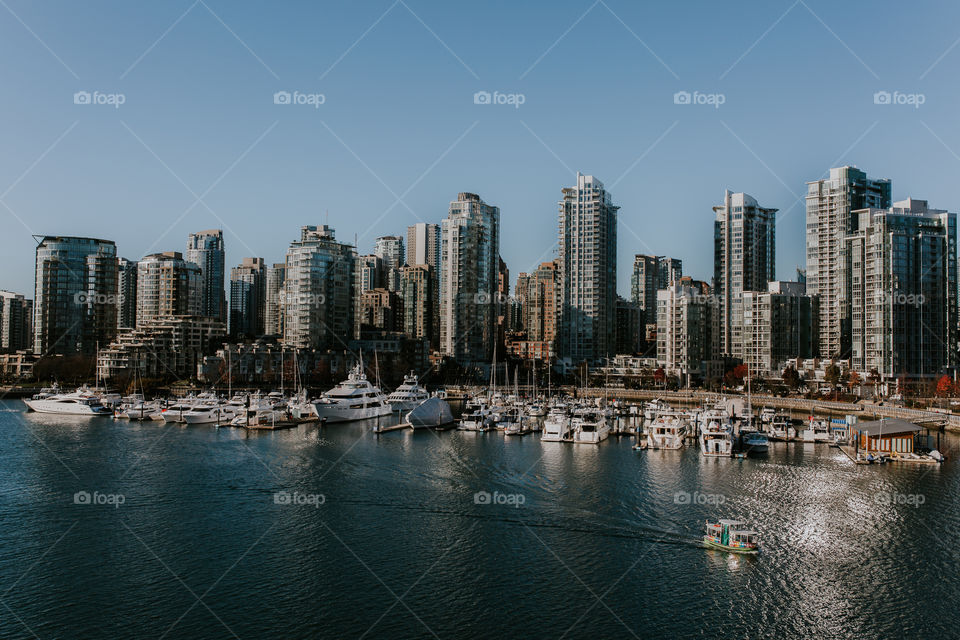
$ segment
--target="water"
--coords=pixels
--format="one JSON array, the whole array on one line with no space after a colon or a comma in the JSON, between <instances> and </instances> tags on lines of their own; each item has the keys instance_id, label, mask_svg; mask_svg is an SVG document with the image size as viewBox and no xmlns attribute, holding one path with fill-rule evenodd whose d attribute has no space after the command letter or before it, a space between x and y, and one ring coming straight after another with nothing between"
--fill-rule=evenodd
<instances>
[{"instance_id":1,"label":"water","mask_svg":"<svg viewBox=\"0 0 960 640\"><path fill-rule=\"evenodd\" d=\"M960 514L957 463L952 459L941 467L853 466L840 451L820 445L773 443L766 459L702 459L694 447L678 452L634 452L626 438L591 446L539 442L536 436L505 438L501 433L393 432L377 436L363 423L262 432L22 414L18 402L0 404L0 638L311 638L649 637L823 638L956 637L960 596L956 543ZM716 516L746 518L762 533L763 554L751 559L699 547L703 519ZM73 503L77 491L122 496L123 505ZM922 496L923 505L883 504L891 496ZM274 495L284 490L308 504L277 504ZM486 491L505 504L476 504L475 493ZM323 505L308 503L322 493Z\"/></svg>"}]
</instances>

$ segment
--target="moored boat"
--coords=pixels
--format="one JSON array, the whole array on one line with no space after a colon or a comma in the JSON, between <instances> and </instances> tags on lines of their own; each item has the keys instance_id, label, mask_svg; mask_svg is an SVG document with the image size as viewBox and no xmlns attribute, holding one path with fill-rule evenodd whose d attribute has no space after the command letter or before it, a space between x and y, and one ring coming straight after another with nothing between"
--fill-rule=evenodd
<instances>
[{"instance_id":1,"label":"moored boat","mask_svg":"<svg viewBox=\"0 0 960 640\"><path fill-rule=\"evenodd\" d=\"M430 397L423 401L406 415L406 422L410 424L413 429L428 428L441 428L453 425L454 420L450 406L446 401L438 397Z\"/></svg>"}]
</instances>

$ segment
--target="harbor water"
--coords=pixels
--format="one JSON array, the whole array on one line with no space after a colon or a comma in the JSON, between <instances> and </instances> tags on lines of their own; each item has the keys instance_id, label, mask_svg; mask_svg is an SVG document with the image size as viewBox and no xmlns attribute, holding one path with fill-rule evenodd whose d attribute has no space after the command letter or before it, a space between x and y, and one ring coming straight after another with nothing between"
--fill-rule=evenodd
<instances>
[{"instance_id":1,"label":"harbor water","mask_svg":"<svg viewBox=\"0 0 960 640\"><path fill-rule=\"evenodd\" d=\"M257 432L23 413L19 400L0 403L0 638L486 638L490 637L647 638L833 638L956 637L960 591L957 550L960 510L956 438L943 443L949 460L941 466L855 466L841 451L823 444L771 443L769 454L745 459L704 459L695 445L679 451L633 451L630 438L610 438L597 446L541 442L536 434L513 438L499 433L402 431L374 434L371 423L304 425L287 430ZM750 558L702 548L703 521L721 517L744 519L761 533L762 553Z\"/></svg>"}]
</instances>

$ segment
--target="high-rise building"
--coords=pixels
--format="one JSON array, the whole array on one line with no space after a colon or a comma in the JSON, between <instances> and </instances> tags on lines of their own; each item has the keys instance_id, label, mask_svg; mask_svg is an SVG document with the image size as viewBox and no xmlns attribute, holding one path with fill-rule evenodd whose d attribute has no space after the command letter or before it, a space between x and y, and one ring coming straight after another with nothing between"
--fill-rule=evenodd
<instances>
[{"instance_id":1,"label":"high-rise building","mask_svg":"<svg viewBox=\"0 0 960 640\"><path fill-rule=\"evenodd\" d=\"M282 320L283 316L281 302L286 271L286 265L282 263L276 263L266 268L265 281L265 306L264 331L265 335L278 336L283 336Z\"/></svg>"},{"instance_id":2,"label":"high-rise building","mask_svg":"<svg viewBox=\"0 0 960 640\"><path fill-rule=\"evenodd\" d=\"M601 181L593 177L577 173L577 186L562 189L563 198L559 203L559 259L562 283L560 301L562 322L557 352L560 357L569 358L573 361L594 360L613 354L616 331L617 207Z\"/></svg>"},{"instance_id":3,"label":"high-rise building","mask_svg":"<svg viewBox=\"0 0 960 640\"><path fill-rule=\"evenodd\" d=\"M202 274L201 285L201 300L200 315L218 319L226 323L227 308L225 296L225 253L223 231L214 229L189 234L187 246L186 260L199 266Z\"/></svg>"},{"instance_id":4,"label":"high-rise building","mask_svg":"<svg viewBox=\"0 0 960 640\"><path fill-rule=\"evenodd\" d=\"M742 294L746 291L766 291L768 282L775 278L775 225L777 209L761 207L754 198L744 193L732 193L726 190L723 205L712 207L715 213L714 232L715 249L714 254L714 293L718 298L720 318L719 323L719 343L720 355L742 358Z\"/></svg>"},{"instance_id":5,"label":"high-rise building","mask_svg":"<svg viewBox=\"0 0 960 640\"><path fill-rule=\"evenodd\" d=\"M425 264L432 266L431 278L433 289L432 299L434 307L432 314L433 327L431 331L431 344L435 349L439 343L440 301L441 260L441 224L417 223L407 228L406 257L406 262L409 266Z\"/></svg>"},{"instance_id":6,"label":"high-rise building","mask_svg":"<svg viewBox=\"0 0 960 640\"><path fill-rule=\"evenodd\" d=\"M418 223L407 228L406 261L407 265L424 264L430 264L438 272L440 268L441 244L441 225L428 223Z\"/></svg>"},{"instance_id":7,"label":"high-rise building","mask_svg":"<svg viewBox=\"0 0 960 640\"><path fill-rule=\"evenodd\" d=\"M435 274L431 265L427 264L417 264L401 267L401 292L403 311L403 331L411 339L426 339L432 343L433 337L434 320L433 316L435 308L433 299Z\"/></svg>"},{"instance_id":8,"label":"high-rise building","mask_svg":"<svg viewBox=\"0 0 960 640\"><path fill-rule=\"evenodd\" d=\"M872 208L854 211L856 230L847 236L847 251L851 264L849 299L851 307L851 364L854 370L869 374L874 369L887 381L901 376L927 378L939 375L956 365L958 307L956 231L956 213L929 208L926 200L906 199L887 209Z\"/></svg>"},{"instance_id":9,"label":"high-rise building","mask_svg":"<svg viewBox=\"0 0 960 640\"><path fill-rule=\"evenodd\" d=\"M706 372L705 363L713 358L713 337L717 328L718 306L714 297L704 295L699 288L686 286L677 282L658 292L658 310L656 336L657 340L657 360L667 373L679 376L682 384L687 384L691 376L703 376Z\"/></svg>"},{"instance_id":10,"label":"high-rise building","mask_svg":"<svg viewBox=\"0 0 960 640\"><path fill-rule=\"evenodd\" d=\"M138 263L121 257L118 261L117 298L117 317L118 329L131 329L136 327L137 283Z\"/></svg>"},{"instance_id":11,"label":"high-rise building","mask_svg":"<svg viewBox=\"0 0 960 640\"><path fill-rule=\"evenodd\" d=\"M117 262L116 247L113 241L79 237L46 236L40 240L36 249L34 320L34 351L41 355L53 354L95 353L98 344L107 344L115 336L117 328Z\"/></svg>"},{"instance_id":12,"label":"high-rise building","mask_svg":"<svg viewBox=\"0 0 960 640\"><path fill-rule=\"evenodd\" d=\"M357 314L358 338L362 340L368 330L392 332L403 329L403 311L400 297L395 293L384 288L376 288L362 293L358 297Z\"/></svg>"},{"instance_id":13,"label":"high-rise building","mask_svg":"<svg viewBox=\"0 0 960 640\"><path fill-rule=\"evenodd\" d=\"M281 303L283 311L283 341L288 346L300 348L343 348L352 334L354 327L354 310L353 298L356 251L353 246L336 241L334 229L326 225L302 227L300 240L292 242L286 254L286 275Z\"/></svg>"},{"instance_id":14,"label":"high-rise building","mask_svg":"<svg viewBox=\"0 0 960 640\"><path fill-rule=\"evenodd\" d=\"M0 350L5 351L30 350L33 345L33 337L31 327L32 322L33 302L21 294L0 290Z\"/></svg>"},{"instance_id":15,"label":"high-rise building","mask_svg":"<svg viewBox=\"0 0 960 640\"><path fill-rule=\"evenodd\" d=\"M240 265L231 269L230 286L229 334L233 335L261 336L265 334L266 276L265 264L262 258L248 258L243 258Z\"/></svg>"},{"instance_id":16,"label":"high-rise building","mask_svg":"<svg viewBox=\"0 0 960 640\"><path fill-rule=\"evenodd\" d=\"M616 341L615 350L617 354L633 354L639 351L641 339L640 311L638 306L630 301L618 296L616 310Z\"/></svg>"},{"instance_id":17,"label":"high-rise building","mask_svg":"<svg viewBox=\"0 0 960 640\"><path fill-rule=\"evenodd\" d=\"M138 262L137 285L136 325L138 328L155 319L168 316L201 315L203 286L201 270L199 266L184 259L182 253L173 251L147 255Z\"/></svg>"},{"instance_id":18,"label":"high-rise building","mask_svg":"<svg viewBox=\"0 0 960 640\"><path fill-rule=\"evenodd\" d=\"M851 347L850 316L848 293L850 263L845 248L847 235L857 231L858 220L852 211L868 208L887 208L891 206L891 180L868 178L866 173L854 167L830 168L829 178L807 183L806 208L806 261L807 293L820 297L819 356L825 358L847 358Z\"/></svg>"},{"instance_id":19,"label":"high-rise building","mask_svg":"<svg viewBox=\"0 0 960 640\"><path fill-rule=\"evenodd\" d=\"M448 217L442 223L441 243L440 350L465 364L472 362L487 362L492 358L496 337L496 301L498 283L500 211L498 207L486 204L477 194L459 193L456 201L451 202Z\"/></svg>"},{"instance_id":20,"label":"high-rise building","mask_svg":"<svg viewBox=\"0 0 960 640\"><path fill-rule=\"evenodd\" d=\"M663 256L637 254L635 256L631 281L631 301L639 308L639 320L642 332L644 325L656 324L657 308L657 291L666 288L673 282L682 277L682 260Z\"/></svg>"},{"instance_id":21,"label":"high-rise building","mask_svg":"<svg viewBox=\"0 0 960 640\"><path fill-rule=\"evenodd\" d=\"M405 262L404 239L400 236L383 236L376 239L374 253L382 260L384 272L384 287L391 291L398 292L400 285L400 275L399 270Z\"/></svg>"},{"instance_id":22,"label":"high-rise building","mask_svg":"<svg viewBox=\"0 0 960 640\"><path fill-rule=\"evenodd\" d=\"M520 273L517 280L515 295L520 305L520 328L527 332L527 341L545 343L547 353L552 353L557 334L559 290L559 261L542 262L532 274Z\"/></svg>"},{"instance_id":23,"label":"high-rise building","mask_svg":"<svg viewBox=\"0 0 960 640\"><path fill-rule=\"evenodd\" d=\"M743 321L742 326L742 360L752 375L779 377L789 360L812 358L817 350L818 312L818 298L806 295L804 282L771 281L766 292L746 291L742 294Z\"/></svg>"}]
</instances>

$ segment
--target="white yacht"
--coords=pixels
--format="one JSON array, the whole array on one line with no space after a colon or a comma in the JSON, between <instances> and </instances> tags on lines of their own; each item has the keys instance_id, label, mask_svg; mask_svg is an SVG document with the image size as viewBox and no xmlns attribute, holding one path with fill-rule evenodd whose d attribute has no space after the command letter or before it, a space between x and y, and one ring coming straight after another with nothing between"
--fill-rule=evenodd
<instances>
[{"instance_id":1,"label":"white yacht","mask_svg":"<svg viewBox=\"0 0 960 640\"><path fill-rule=\"evenodd\" d=\"M573 437L573 442L577 443L598 444L609 436L611 428L602 412L598 410L585 409L575 414L572 419Z\"/></svg>"},{"instance_id":2,"label":"white yacht","mask_svg":"<svg viewBox=\"0 0 960 640\"><path fill-rule=\"evenodd\" d=\"M114 418L135 420L139 421L152 420L157 416L162 415L162 406L160 401L141 401L129 404L125 403L114 411Z\"/></svg>"},{"instance_id":3,"label":"white yacht","mask_svg":"<svg viewBox=\"0 0 960 640\"><path fill-rule=\"evenodd\" d=\"M731 425L727 424L719 420L711 420L700 429L699 441L701 452L704 456L715 457L731 457L733 449L733 441Z\"/></svg>"},{"instance_id":4,"label":"white yacht","mask_svg":"<svg viewBox=\"0 0 960 640\"><path fill-rule=\"evenodd\" d=\"M829 426L825 421L820 420L816 420L811 417L808 423L807 429L803 430L802 442L832 442Z\"/></svg>"},{"instance_id":5,"label":"white yacht","mask_svg":"<svg viewBox=\"0 0 960 640\"><path fill-rule=\"evenodd\" d=\"M759 415L761 425L767 425L771 423L773 419L777 414L776 410L774 408L767 406L768 407L763 407Z\"/></svg>"},{"instance_id":6,"label":"white yacht","mask_svg":"<svg viewBox=\"0 0 960 640\"><path fill-rule=\"evenodd\" d=\"M184 423L183 415L193 409L197 402L197 398L189 397L185 399L169 405L162 410L161 419L166 423Z\"/></svg>"},{"instance_id":7,"label":"white yacht","mask_svg":"<svg viewBox=\"0 0 960 640\"><path fill-rule=\"evenodd\" d=\"M548 442L559 442L571 440L573 435L572 419L566 408L553 408L549 413L545 419L543 425L541 440Z\"/></svg>"},{"instance_id":8,"label":"white yacht","mask_svg":"<svg viewBox=\"0 0 960 640\"><path fill-rule=\"evenodd\" d=\"M63 394L57 393L42 393L24 401L28 408L37 413L91 416L104 415L108 416L112 414L112 410L102 404L98 397L77 391L72 393Z\"/></svg>"},{"instance_id":9,"label":"white yacht","mask_svg":"<svg viewBox=\"0 0 960 640\"><path fill-rule=\"evenodd\" d=\"M781 440L788 441L796 438L796 431L794 427L790 425L790 417L786 414L777 413L770 422L770 432L769 437L773 440Z\"/></svg>"},{"instance_id":10,"label":"white yacht","mask_svg":"<svg viewBox=\"0 0 960 640\"><path fill-rule=\"evenodd\" d=\"M663 414L659 416L647 429L647 444L649 449L679 449L683 447L687 428L687 422L679 416Z\"/></svg>"},{"instance_id":11,"label":"white yacht","mask_svg":"<svg viewBox=\"0 0 960 640\"><path fill-rule=\"evenodd\" d=\"M390 405L393 411L400 411L404 412L413 410L431 396L424 388L420 386L417 376L411 371L409 375L405 376L402 384L398 387L387 397L387 401Z\"/></svg>"},{"instance_id":12,"label":"white yacht","mask_svg":"<svg viewBox=\"0 0 960 640\"><path fill-rule=\"evenodd\" d=\"M350 372L347 379L321 396L314 404L319 419L334 422L360 420L390 415L391 408L381 390L369 382L359 362Z\"/></svg>"},{"instance_id":13,"label":"white yacht","mask_svg":"<svg viewBox=\"0 0 960 640\"><path fill-rule=\"evenodd\" d=\"M238 408L228 403L202 403L196 405L182 414L183 422L187 424L210 424L229 423L238 413Z\"/></svg>"}]
</instances>

